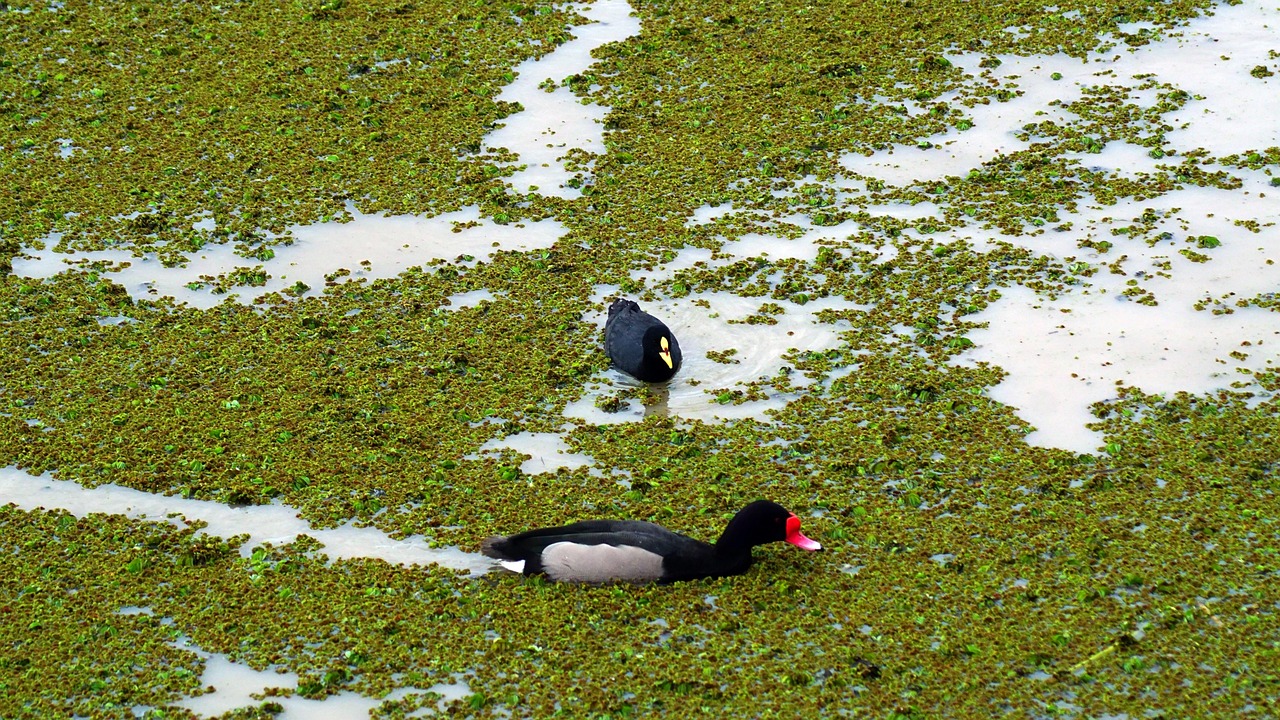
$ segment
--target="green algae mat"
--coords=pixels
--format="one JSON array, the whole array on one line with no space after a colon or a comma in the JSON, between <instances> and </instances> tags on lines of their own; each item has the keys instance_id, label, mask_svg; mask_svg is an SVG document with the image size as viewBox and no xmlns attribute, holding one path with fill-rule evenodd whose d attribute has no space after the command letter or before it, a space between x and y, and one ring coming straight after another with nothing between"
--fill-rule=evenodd
<instances>
[{"instance_id":1,"label":"green algae mat","mask_svg":"<svg viewBox=\"0 0 1280 720\"><path fill-rule=\"evenodd\" d=\"M191 718L177 702L201 690L202 659L171 644L180 637L254 668L297 672L299 696L424 690L380 705L376 718L405 717L433 701L424 689L462 679L471 693L446 709L462 717L882 717L981 716L1274 717L1277 712L1277 403L1242 390L1157 396L1129 388L1093 409L1106 445L1087 455L1026 445L1027 423L986 396L1003 371L948 363L969 348L973 317L1015 282L1050 294L1084 280L1081 270L1012 244L986 249L928 238L948 228L1034 235L1083 199L1152 197L1178 186L1236 187L1232 170L1280 168L1280 149L1222 158L1168 145L1165 117L1189 100L1178 87L1151 85L1161 101L1140 104L1102 78L1073 124L1026 127L1033 149L1003 156L962 179L840 197L826 185L844 174L839 158L967 129L969 107L1008 100L1015 91L960 71L948 53L1013 54L1124 52L1212 9L1210 3L852 2L636 2L641 34L600 48L589 72L556 80L608 108L604 153L578 157L577 198L516 194L504 182L513 154L485 150L483 136L521 107L496 99L520 61L555 51L583 20L564 4L463 2L67 3L0 4L0 467L233 504L287 503L318 528L352 521L475 551L484 536L589 517L635 517L710 540L741 505L764 496L795 510L827 552L808 555L769 545L746 576L661 587L585 587L328 557L308 538L242 556L238 539L112 516L0 507L0 717ZM711 423L658 416L611 426L564 419L563 410L606 365L597 327L583 319L600 284L649 299L724 290L760 299L762 324L786 302L844 298L823 320L849 323L839 349L788 355L788 367L821 381L797 392L788 371L720 397L725 404L791 391L798 397L770 419ZM475 205L488 223L557 219L568 231L549 251L498 252L481 263L436 261L391 280L334 282L320 298L267 297L198 311L164 299L133 299L100 262L42 281L12 275L13 260L32 248L115 249L176 264L202 245L232 243L252 267L269 258L289 225L346 217L351 204L361 211L433 215ZM788 235L797 212L819 226L867 220L858 243L834 243L811 261L754 258L647 284L629 273L750 233ZM632 479L629 489L581 468L524 476L517 453L476 455L483 443L522 431L562 433L571 448ZM1166 171L1136 180L1087 168L1071 154L1120 139L1171 157ZM931 200L944 211L923 221L870 218L866 204ZM696 208L733 203L735 219L690 226ZM485 288L494 300L452 310L446 297ZM231 716L270 718L279 708L268 698ZM1277 389L1275 373L1256 372L1254 388ZM864 247L896 247L886 263ZM1241 299L1274 312L1273 297Z\"/></svg>"}]
</instances>

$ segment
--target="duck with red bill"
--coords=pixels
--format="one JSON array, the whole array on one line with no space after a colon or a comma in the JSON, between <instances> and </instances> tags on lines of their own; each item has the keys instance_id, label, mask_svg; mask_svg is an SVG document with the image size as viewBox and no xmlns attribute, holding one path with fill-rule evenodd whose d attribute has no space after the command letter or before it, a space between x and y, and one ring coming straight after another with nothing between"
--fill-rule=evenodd
<instances>
[{"instance_id":1,"label":"duck with red bill","mask_svg":"<svg viewBox=\"0 0 1280 720\"><path fill-rule=\"evenodd\" d=\"M554 581L595 583L616 582L651 582L666 583L710 577L729 576L744 573L753 562L752 549L757 546L782 540L807 551L822 550L821 545L800 532L800 518L776 503L761 499L744 507L732 518L715 544L709 544L674 532L652 523L632 520L589 520L564 526L531 530L507 537L490 537L482 545L482 553L500 561L505 568L527 575L542 575Z\"/></svg>"}]
</instances>

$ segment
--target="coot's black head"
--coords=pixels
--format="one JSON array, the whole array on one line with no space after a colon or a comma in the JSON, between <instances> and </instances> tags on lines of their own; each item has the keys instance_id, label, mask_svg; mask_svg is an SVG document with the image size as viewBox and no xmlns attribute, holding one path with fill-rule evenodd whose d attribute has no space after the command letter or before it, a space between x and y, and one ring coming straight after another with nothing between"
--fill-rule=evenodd
<instances>
[{"instance_id":1,"label":"coot's black head","mask_svg":"<svg viewBox=\"0 0 1280 720\"><path fill-rule=\"evenodd\" d=\"M717 545L732 547L750 547L780 541L784 541L806 550L822 550L821 545L800 533L800 519L795 515L776 503L765 500L758 500L742 508L730 522L719 540Z\"/></svg>"},{"instance_id":2,"label":"coot's black head","mask_svg":"<svg viewBox=\"0 0 1280 720\"><path fill-rule=\"evenodd\" d=\"M647 329L642 340L643 354L640 379L649 382L660 382L668 380L679 370L682 360L681 350L674 336L665 325L657 325Z\"/></svg>"}]
</instances>

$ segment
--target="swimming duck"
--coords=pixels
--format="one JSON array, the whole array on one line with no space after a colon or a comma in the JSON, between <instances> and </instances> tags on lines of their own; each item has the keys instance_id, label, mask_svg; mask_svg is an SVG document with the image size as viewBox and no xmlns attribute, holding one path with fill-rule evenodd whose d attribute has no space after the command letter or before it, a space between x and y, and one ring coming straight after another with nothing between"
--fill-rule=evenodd
<instances>
[{"instance_id":1,"label":"swimming duck","mask_svg":"<svg viewBox=\"0 0 1280 720\"><path fill-rule=\"evenodd\" d=\"M822 550L821 545L800 533L800 518L777 504L764 499L745 505L730 521L717 542L713 545L678 534L653 523L631 520L590 520L559 527L536 529L505 537L491 537L482 542L482 553L500 561L507 569L527 575L541 574L554 581L600 583L617 581L670 583L685 580L741 574L752 564L752 547L777 541L785 541L806 550Z\"/></svg>"},{"instance_id":2,"label":"swimming duck","mask_svg":"<svg viewBox=\"0 0 1280 720\"><path fill-rule=\"evenodd\" d=\"M657 383L669 380L680 368L682 357L678 342L667 326L655 317L641 310L636 302L624 299L616 299L609 307L605 330L605 351L614 366L644 382Z\"/></svg>"}]
</instances>

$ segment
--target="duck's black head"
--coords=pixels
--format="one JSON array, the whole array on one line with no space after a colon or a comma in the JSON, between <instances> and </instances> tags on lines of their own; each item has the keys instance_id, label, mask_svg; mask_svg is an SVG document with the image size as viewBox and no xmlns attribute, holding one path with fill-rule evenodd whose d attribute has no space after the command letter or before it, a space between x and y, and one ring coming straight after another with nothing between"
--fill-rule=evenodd
<instances>
[{"instance_id":1,"label":"duck's black head","mask_svg":"<svg viewBox=\"0 0 1280 720\"><path fill-rule=\"evenodd\" d=\"M822 550L821 545L800 533L800 518L776 503L765 500L758 500L742 508L729 523L716 546L733 549L747 548L778 541L784 541L806 550Z\"/></svg>"},{"instance_id":2,"label":"duck's black head","mask_svg":"<svg viewBox=\"0 0 1280 720\"><path fill-rule=\"evenodd\" d=\"M663 325L647 328L642 341L643 354L640 379L649 382L661 382L670 379L679 370L682 360L682 355L678 342L668 328Z\"/></svg>"}]
</instances>

